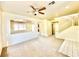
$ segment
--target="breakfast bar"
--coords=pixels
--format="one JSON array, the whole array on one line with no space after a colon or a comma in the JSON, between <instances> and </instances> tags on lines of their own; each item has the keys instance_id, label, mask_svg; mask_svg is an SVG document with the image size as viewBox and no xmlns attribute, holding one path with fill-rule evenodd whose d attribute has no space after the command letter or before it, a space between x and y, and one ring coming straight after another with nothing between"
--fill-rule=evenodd
<instances>
[{"instance_id":1,"label":"breakfast bar","mask_svg":"<svg viewBox=\"0 0 79 59\"><path fill-rule=\"evenodd\" d=\"M57 38L64 39L64 41L60 48L59 47L59 52L60 52L66 55L73 57L79 57L79 26L72 26L67 29L63 31L57 35Z\"/></svg>"}]
</instances>

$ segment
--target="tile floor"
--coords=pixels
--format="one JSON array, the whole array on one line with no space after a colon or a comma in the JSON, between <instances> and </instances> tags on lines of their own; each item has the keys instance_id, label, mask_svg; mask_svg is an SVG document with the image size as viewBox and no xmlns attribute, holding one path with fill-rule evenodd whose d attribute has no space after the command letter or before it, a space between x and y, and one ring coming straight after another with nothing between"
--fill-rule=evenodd
<instances>
[{"instance_id":1,"label":"tile floor","mask_svg":"<svg viewBox=\"0 0 79 59\"><path fill-rule=\"evenodd\" d=\"M7 50L8 50L8 56L11 57L67 57L67 56L59 52L58 51L58 50L63 42L63 40L61 39L57 39L53 36L47 37L39 36L38 38L28 41L23 42L12 46L9 46Z\"/></svg>"}]
</instances>

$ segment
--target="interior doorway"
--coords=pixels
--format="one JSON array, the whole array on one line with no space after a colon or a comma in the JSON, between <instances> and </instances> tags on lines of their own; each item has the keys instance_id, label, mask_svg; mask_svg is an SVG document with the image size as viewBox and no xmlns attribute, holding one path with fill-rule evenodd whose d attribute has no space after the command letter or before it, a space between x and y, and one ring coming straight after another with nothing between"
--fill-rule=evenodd
<instances>
[{"instance_id":1,"label":"interior doorway","mask_svg":"<svg viewBox=\"0 0 79 59\"><path fill-rule=\"evenodd\" d=\"M38 23L38 32L40 32L40 25Z\"/></svg>"},{"instance_id":2,"label":"interior doorway","mask_svg":"<svg viewBox=\"0 0 79 59\"><path fill-rule=\"evenodd\" d=\"M54 24L52 24L52 35L55 34L54 29Z\"/></svg>"}]
</instances>

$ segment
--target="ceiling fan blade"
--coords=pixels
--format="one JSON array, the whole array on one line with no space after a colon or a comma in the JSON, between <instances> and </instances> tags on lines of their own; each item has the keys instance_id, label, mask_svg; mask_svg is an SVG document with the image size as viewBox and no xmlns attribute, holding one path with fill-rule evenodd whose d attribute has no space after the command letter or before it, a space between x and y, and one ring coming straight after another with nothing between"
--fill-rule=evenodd
<instances>
[{"instance_id":1,"label":"ceiling fan blade","mask_svg":"<svg viewBox=\"0 0 79 59\"><path fill-rule=\"evenodd\" d=\"M44 14L46 13L40 12L38 13L43 14Z\"/></svg>"},{"instance_id":2,"label":"ceiling fan blade","mask_svg":"<svg viewBox=\"0 0 79 59\"><path fill-rule=\"evenodd\" d=\"M35 9L34 6L31 5L30 7L35 11L37 10Z\"/></svg>"},{"instance_id":3,"label":"ceiling fan blade","mask_svg":"<svg viewBox=\"0 0 79 59\"><path fill-rule=\"evenodd\" d=\"M37 11L41 11L46 9L46 7L44 7L40 9Z\"/></svg>"}]
</instances>

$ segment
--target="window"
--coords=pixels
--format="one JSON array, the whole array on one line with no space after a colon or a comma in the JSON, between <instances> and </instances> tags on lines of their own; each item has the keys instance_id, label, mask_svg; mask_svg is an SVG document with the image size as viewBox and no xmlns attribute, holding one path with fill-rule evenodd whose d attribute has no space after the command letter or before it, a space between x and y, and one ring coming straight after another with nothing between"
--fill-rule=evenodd
<instances>
[{"instance_id":1,"label":"window","mask_svg":"<svg viewBox=\"0 0 79 59\"><path fill-rule=\"evenodd\" d=\"M32 31L32 23L30 22L28 22L16 21L11 20L10 23L11 21L11 33L16 33L23 32L27 31L26 32Z\"/></svg>"},{"instance_id":2,"label":"window","mask_svg":"<svg viewBox=\"0 0 79 59\"><path fill-rule=\"evenodd\" d=\"M20 23L14 23L14 31L22 30L26 30L26 24L22 23L24 24Z\"/></svg>"}]
</instances>

